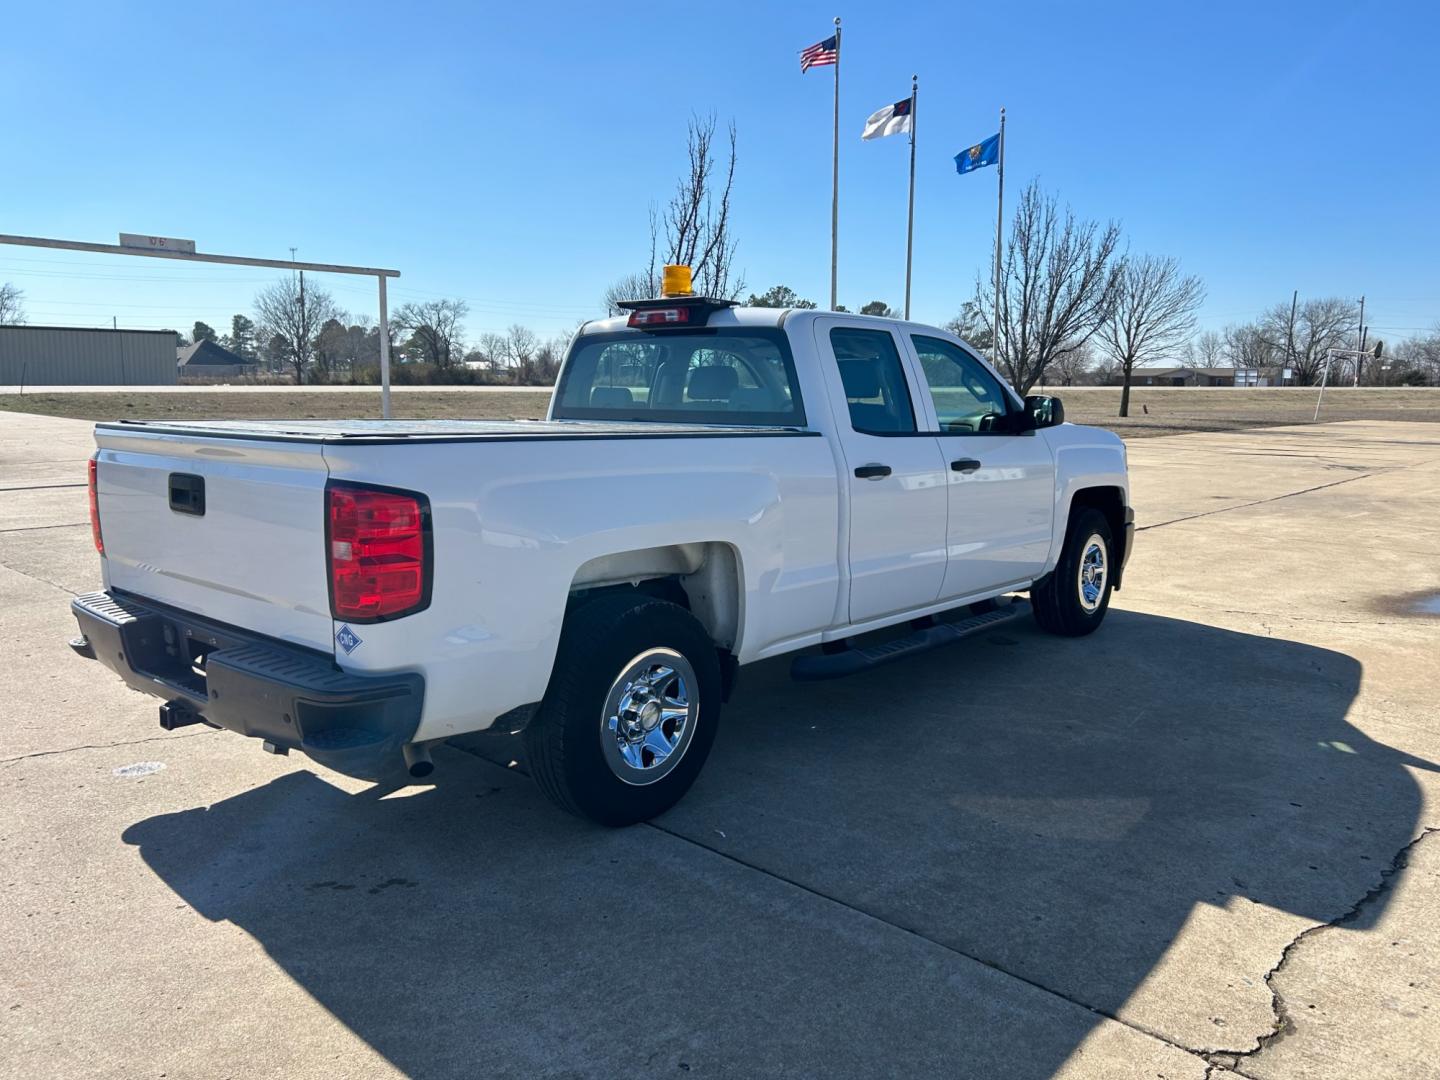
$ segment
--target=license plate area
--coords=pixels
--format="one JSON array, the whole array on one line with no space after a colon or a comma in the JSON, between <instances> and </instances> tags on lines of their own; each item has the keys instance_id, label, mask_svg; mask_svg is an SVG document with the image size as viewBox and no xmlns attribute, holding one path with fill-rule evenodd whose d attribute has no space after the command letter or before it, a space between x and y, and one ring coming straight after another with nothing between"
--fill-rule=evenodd
<instances>
[{"instance_id":1,"label":"license plate area","mask_svg":"<svg viewBox=\"0 0 1440 1080\"><path fill-rule=\"evenodd\" d=\"M217 650L238 645L240 639L230 638L205 626L192 624L161 614L154 614L126 627L127 646L132 667L139 673L202 699L208 699L207 657Z\"/></svg>"}]
</instances>

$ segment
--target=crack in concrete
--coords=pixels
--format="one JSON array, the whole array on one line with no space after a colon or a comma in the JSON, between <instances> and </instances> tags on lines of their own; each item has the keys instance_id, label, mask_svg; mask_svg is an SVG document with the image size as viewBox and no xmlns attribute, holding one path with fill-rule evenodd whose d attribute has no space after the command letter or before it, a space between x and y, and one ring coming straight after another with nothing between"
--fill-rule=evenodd
<instances>
[{"instance_id":1,"label":"crack in concrete","mask_svg":"<svg viewBox=\"0 0 1440 1080\"><path fill-rule=\"evenodd\" d=\"M106 749L169 740L215 734L215 728L182 734L169 734L103 744L87 744L52 750L43 750L6 758L0 758L0 766L10 767L20 762L36 758L61 755L83 750Z\"/></svg>"},{"instance_id":2,"label":"crack in concrete","mask_svg":"<svg viewBox=\"0 0 1440 1080\"><path fill-rule=\"evenodd\" d=\"M62 584L55 582L9 564L0 560L0 567L52 587L73 597L80 595Z\"/></svg>"},{"instance_id":3,"label":"crack in concrete","mask_svg":"<svg viewBox=\"0 0 1440 1080\"><path fill-rule=\"evenodd\" d=\"M19 527L0 529L0 533L11 533L75 527L87 526L91 523L87 522L71 523L37 526Z\"/></svg>"},{"instance_id":4,"label":"crack in concrete","mask_svg":"<svg viewBox=\"0 0 1440 1080\"><path fill-rule=\"evenodd\" d=\"M1207 517L1265 504L1334 487L1379 475L1385 475L1381 472L1368 472L1363 474L1344 478L1334 481L1256 501L1185 516L1145 526L1137 526L1136 532L1140 532Z\"/></svg>"},{"instance_id":5,"label":"crack in concrete","mask_svg":"<svg viewBox=\"0 0 1440 1080\"><path fill-rule=\"evenodd\" d=\"M1440 459L1428 459L1424 461L1391 466L1371 466L1371 471L1271 497L1237 505L1185 516L1149 525L1137 526L1136 532L1139 532L1265 504L1334 487L1360 480L1413 468L1429 466Z\"/></svg>"},{"instance_id":6,"label":"crack in concrete","mask_svg":"<svg viewBox=\"0 0 1440 1080\"><path fill-rule=\"evenodd\" d=\"M87 482L75 483L67 483L44 484L10 487L0 487L0 491L11 492L18 492L72 488L83 488L88 486Z\"/></svg>"},{"instance_id":7,"label":"crack in concrete","mask_svg":"<svg viewBox=\"0 0 1440 1080\"><path fill-rule=\"evenodd\" d=\"M1396 625L1393 620L1344 619L1322 618L1289 614L1241 609L1218 609L1225 614L1238 614L1289 622L1334 626L1351 626L1355 625L1376 626ZM1197 607L1202 607L1205 605L1191 605Z\"/></svg>"},{"instance_id":8,"label":"crack in concrete","mask_svg":"<svg viewBox=\"0 0 1440 1080\"><path fill-rule=\"evenodd\" d=\"M1250 1076L1241 1067L1242 1062L1255 1058L1272 1046L1296 1033L1296 1027L1284 997L1274 984L1275 978L1284 970L1298 946L1323 932L1344 926L1357 920L1366 907L1374 903L1390 889L1395 877L1408 866L1411 853L1422 842L1440 832L1440 827L1424 827L1420 833L1396 853L1389 866L1381 870L1379 881L1347 910L1335 919L1306 928L1285 946L1277 962L1264 976L1264 982L1271 995L1271 1006L1274 1017L1272 1029L1257 1036L1255 1046L1246 1050L1220 1049L1202 1049L1192 1050L1210 1063L1211 1067L1219 1067L1243 1076ZM1207 1068L1206 1077L1211 1075Z\"/></svg>"}]
</instances>

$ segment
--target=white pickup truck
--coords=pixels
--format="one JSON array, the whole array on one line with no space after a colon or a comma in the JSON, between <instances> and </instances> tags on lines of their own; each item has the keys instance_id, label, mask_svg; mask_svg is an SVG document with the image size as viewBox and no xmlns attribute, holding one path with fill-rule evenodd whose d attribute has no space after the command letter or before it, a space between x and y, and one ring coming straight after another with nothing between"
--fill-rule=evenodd
<instances>
[{"instance_id":1,"label":"white pickup truck","mask_svg":"<svg viewBox=\"0 0 1440 1080\"><path fill-rule=\"evenodd\" d=\"M1085 635L1101 623L1133 542L1124 446L1112 432L1065 423L1058 399L1018 396L978 354L945 330L901 321L808 310L750 309L695 296L627 304L630 314L585 324L573 340L544 421L291 421L98 423L90 477L92 519L106 590L73 601L82 634L71 646L116 671L131 687L160 697L163 728L203 722L257 738L273 753L297 749L350 776L428 775L432 743L485 728L523 733L530 770L545 793L565 809L610 825L643 821L675 804L707 760L738 667L789 652L798 679L848 675L1031 612L1045 631ZM878 645L851 639L894 627Z\"/></svg>"}]
</instances>

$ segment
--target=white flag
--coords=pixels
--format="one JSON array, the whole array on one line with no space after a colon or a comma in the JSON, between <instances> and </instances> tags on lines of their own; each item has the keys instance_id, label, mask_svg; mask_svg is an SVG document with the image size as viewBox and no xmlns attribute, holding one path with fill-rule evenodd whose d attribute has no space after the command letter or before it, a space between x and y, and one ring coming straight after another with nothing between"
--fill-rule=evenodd
<instances>
[{"instance_id":1,"label":"white flag","mask_svg":"<svg viewBox=\"0 0 1440 1080\"><path fill-rule=\"evenodd\" d=\"M909 97L872 113L867 120L862 136L863 141L900 133L912 132L912 102Z\"/></svg>"}]
</instances>

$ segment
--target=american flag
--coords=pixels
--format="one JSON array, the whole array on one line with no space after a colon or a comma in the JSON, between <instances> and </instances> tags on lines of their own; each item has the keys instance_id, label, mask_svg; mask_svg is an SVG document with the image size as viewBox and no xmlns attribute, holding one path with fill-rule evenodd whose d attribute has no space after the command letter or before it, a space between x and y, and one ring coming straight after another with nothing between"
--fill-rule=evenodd
<instances>
[{"instance_id":1,"label":"american flag","mask_svg":"<svg viewBox=\"0 0 1440 1080\"><path fill-rule=\"evenodd\" d=\"M802 74L812 67L818 66L835 65L838 61L838 51L837 38L833 36L803 50L800 55L800 63Z\"/></svg>"}]
</instances>

